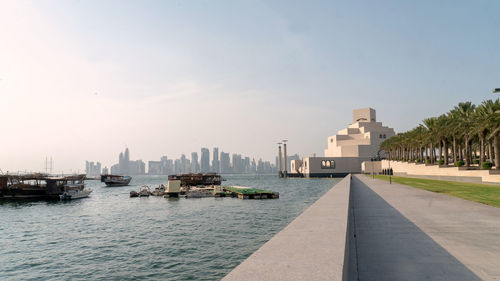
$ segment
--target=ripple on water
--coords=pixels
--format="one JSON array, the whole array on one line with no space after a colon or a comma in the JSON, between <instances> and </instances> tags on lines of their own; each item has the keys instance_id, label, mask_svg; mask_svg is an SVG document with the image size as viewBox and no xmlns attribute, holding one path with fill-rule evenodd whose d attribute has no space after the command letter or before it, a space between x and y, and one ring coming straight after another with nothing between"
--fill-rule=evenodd
<instances>
[{"instance_id":1,"label":"ripple on water","mask_svg":"<svg viewBox=\"0 0 500 281\"><path fill-rule=\"evenodd\" d=\"M132 186L117 188L102 187L100 182L92 181L88 184L94 191L88 199L65 202L0 202L0 280L139 280L173 279L178 280L219 280L286 225L334 185L339 180L323 179L279 179L273 176L263 176L229 175L226 184L249 186L281 192L278 200L241 200L233 198L165 199L160 197L140 198L129 198L128 192L143 184L156 185L166 182L166 177L133 177Z\"/></svg>"}]
</instances>

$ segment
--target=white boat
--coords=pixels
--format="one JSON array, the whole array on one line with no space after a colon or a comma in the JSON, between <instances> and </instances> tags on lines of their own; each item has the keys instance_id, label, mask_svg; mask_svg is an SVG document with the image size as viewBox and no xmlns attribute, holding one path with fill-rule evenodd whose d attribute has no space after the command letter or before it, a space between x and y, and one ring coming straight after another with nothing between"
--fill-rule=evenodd
<instances>
[{"instance_id":1,"label":"white boat","mask_svg":"<svg viewBox=\"0 0 500 281\"><path fill-rule=\"evenodd\" d=\"M60 195L60 199L63 200L81 199L82 198L88 197L92 190L88 189L85 189L83 181L81 182L68 183L64 188L64 192Z\"/></svg>"},{"instance_id":2,"label":"white boat","mask_svg":"<svg viewBox=\"0 0 500 281\"><path fill-rule=\"evenodd\" d=\"M145 186L147 185L143 186L142 186L140 191L138 193L138 197L149 197L151 193L149 186Z\"/></svg>"}]
</instances>

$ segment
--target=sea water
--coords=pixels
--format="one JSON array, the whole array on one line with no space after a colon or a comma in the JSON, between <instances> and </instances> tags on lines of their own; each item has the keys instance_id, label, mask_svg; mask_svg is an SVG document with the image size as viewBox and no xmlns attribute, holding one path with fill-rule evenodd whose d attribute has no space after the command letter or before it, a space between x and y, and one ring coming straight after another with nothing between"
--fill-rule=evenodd
<instances>
[{"instance_id":1,"label":"sea water","mask_svg":"<svg viewBox=\"0 0 500 281\"><path fill-rule=\"evenodd\" d=\"M152 190L161 183L166 184L167 176L135 176L128 187L106 187L100 181L87 181L87 188L94 189L89 198L65 202L12 202L0 200L0 280L219 280L271 238L339 181L339 179L303 179L297 178L281 179L273 175L223 175L227 180L222 184L247 186L280 192L280 199L256 200L244 200L233 198L166 199L162 197L129 198L130 190L139 190L141 185L149 185Z\"/></svg>"}]
</instances>

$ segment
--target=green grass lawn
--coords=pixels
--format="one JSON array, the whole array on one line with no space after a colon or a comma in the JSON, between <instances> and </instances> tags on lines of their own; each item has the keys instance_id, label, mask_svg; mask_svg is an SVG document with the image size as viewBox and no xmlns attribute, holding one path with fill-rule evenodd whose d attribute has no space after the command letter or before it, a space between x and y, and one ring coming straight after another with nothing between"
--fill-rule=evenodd
<instances>
[{"instance_id":1,"label":"green grass lawn","mask_svg":"<svg viewBox=\"0 0 500 281\"><path fill-rule=\"evenodd\" d=\"M447 181L435 180L416 178L398 177L392 176L392 182L406 185L434 192L446 194L464 199L473 201L497 207L500 207L500 186L482 184L461 182ZM389 181L389 176L385 175L377 175L376 178Z\"/></svg>"}]
</instances>

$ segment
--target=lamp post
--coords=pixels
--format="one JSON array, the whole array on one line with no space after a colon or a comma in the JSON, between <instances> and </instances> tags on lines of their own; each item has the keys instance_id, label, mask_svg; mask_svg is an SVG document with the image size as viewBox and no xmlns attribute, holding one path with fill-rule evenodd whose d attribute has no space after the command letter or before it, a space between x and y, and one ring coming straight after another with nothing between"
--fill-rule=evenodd
<instances>
[{"instance_id":1,"label":"lamp post","mask_svg":"<svg viewBox=\"0 0 500 281\"><path fill-rule=\"evenodd\" d=\"M281 145L283 143L279 142L278 145L278 157L279 173L279 178L282 178L283 177L282 170L282 164L281 160L282 162Z\"/></svg>"},{"instance_id":2,"label":"lamp post","mask_svg":"<svg viewBox=\"0 0 500 281\"><path fill-rule=\"evenodd\" d=\"M372 176L373 180L374 178L374 165L373 161L374 163L374 158L373 157L369 160L371 160Z\"/></svg>"},{"instance_id":3,"label":"lamp post","mask_svg":"<svg viewBox=\"0 0 500 281\"><path fill-rule=\"evenodd\" d=\"M287 153L286 144L287 140L283 140L283 145L284 161L284 176L286 179L287 175Z\"/></svg>"},{"instance_id":4,"label":"lamp post","mask_svg":"<svg viewBox=\"0 0 500 281\"><path fill-rule=\"evenodd\" d=\"M500 88L495 88L495 90L494 88L492 92L495 93L500 93Z\"/></svg>"},{"instance_id":5,"label":"lamp post","mask_svg":"<svg viewBox=\"0 0 500 281\"><path fill-rule=\"evenodd\" d=\"M388 169L389 177L389 181L391 185L392 183L392 177L391 179L392 175L392 172L390 166L391 154L389 151L388 155L389 155L388 163L389 171Z\"/></svg>"}]
</instances>

